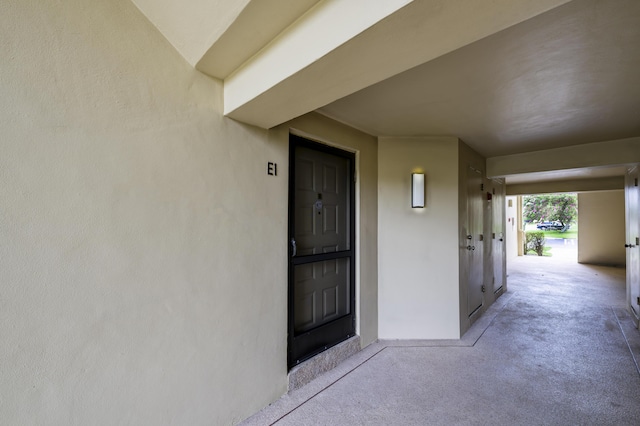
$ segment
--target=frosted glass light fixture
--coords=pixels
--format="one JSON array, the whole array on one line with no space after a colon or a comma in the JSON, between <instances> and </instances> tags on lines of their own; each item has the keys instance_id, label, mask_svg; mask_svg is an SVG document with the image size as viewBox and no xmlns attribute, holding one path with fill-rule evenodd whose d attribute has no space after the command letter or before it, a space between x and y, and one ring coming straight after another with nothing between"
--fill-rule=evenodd
<instances>
[{"instance_id":1,"label":"frosted glass light fixture","mask_svg":"<svg viewBox=\"0 0 640 426\"><path fill-rule=\"evenodd\" d=\"M411 183L412 181L412 198L411 202L412 208L424 208L425 204L425 173L413 173Z\"/></svg>"}]
</instances>

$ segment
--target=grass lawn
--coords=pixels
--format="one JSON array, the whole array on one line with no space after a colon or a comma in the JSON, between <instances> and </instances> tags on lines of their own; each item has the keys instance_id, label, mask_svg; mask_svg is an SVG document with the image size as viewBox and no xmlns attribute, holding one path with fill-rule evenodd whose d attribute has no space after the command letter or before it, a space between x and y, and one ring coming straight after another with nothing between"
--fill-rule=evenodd
<instances>
[{"instance_id":1,"label":"grass lawn","mask_svg":"<svg viewBox=\"0 0 640 426\"><path fill-rule=\"evenodd\" d=\"M550 230L548 231L543 231L546 238L555 238L572 239L576 239L578 234L577 229L570 229L564 232Z\"/></svg>"},{"instance_id":2,"label":"grass lawn","mask_svg":"<svg viewBox=\"0 0 640 426\"><path fill-rule=\"evenodd\" d=\"M544 246L543 249L543 255L541 256L549 257L553 256L552 252L552 248L548 246ZM534 251L536 250L530 250L525 254L528 255L536 255L538 254Z\"/></svg>"}]
</instances>

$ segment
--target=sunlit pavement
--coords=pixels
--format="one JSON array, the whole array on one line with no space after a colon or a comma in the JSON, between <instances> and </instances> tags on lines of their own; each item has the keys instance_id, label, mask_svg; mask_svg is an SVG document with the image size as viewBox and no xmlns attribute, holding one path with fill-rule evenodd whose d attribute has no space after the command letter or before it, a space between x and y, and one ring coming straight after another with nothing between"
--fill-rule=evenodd
<instances>
[{"instance_id":1,"label":"sunlit pavement","mask_svg":"<svg viewBox=\"0 0 640 426\"><path fill-rule=\"evenodd\" d=\"M546 245L551 248L551 257L560 258L564 260L572 260L577 261L577 239L571 239L546 238Z\"/></svg>"}]
</instances>

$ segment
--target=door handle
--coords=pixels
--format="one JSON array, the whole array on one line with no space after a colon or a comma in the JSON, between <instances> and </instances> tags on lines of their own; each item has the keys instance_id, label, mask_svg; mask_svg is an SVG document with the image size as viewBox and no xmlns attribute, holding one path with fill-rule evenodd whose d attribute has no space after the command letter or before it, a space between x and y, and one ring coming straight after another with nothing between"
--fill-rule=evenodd
<instances>
[{"instance_id":1,"label":"door handle","mask_svg":"<svg viewBox=\"0 0 640 426\"><path fill-rule=\"evenodd\" d=\"M294 238L291 239L292 251L292 257L295 257L297 253L297 247L296 242Z\"/></svg>"}]
</instances>

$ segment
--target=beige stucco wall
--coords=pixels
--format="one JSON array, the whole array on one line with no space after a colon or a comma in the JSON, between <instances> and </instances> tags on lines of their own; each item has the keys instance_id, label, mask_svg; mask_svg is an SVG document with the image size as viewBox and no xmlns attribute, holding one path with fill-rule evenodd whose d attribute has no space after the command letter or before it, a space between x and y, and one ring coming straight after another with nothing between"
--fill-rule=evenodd
<instances>
[{"instance_id":1,"label":"beige stucco wall","mask_svg":"<svg viewBox=\"0 0 640 426\"><path fill-rule=\"evenodd\" d=\"M234 424L286 393L288 138L282 130L265 131L222 118L222 84L194 70L128 0L45 2L7 0L0 6L0 113L2 117L0 145L0 290L0 424L79 424ZM357 150L360 163L360 286L361 332L364 344L377 339L377 151L375 139L315 115L296 120L299 128ZM267 176L267 162L278 163L278 176Z\"/></svg>"},{"instance_id":2,"label":"beige stucco wall","mask_svg":"<svg viewBox=\"0 0 640 426\"><path fill-rule=\"evenodd\" d=\"M459 301L458 248L458 139L449 137L417 138L389 138L379 138L378 160L379 252L379 338L394 339L398 338L419 339L458 338L460 334L458 310ZM424 171L426 175L426 207L422 209L412 209L410 204L411 196L410 188L411 172Z\"/></svg>"},{"instance_id":3,"label":"beige stucco wall","mask_svg":"<svg viewBox=\"0 0 640 426\"><path fill-rule=\"evenodd\" d=\"M164 0L131 0L148 18L177 50L181 53L188 62L194 66L211 46L228 28L251 0L191 0L187 2Z\"/></svg>"},{"instance_id":4,"label":"beige stucco wall","mask_svg":"<svg viewBox=\"0 0 640 426\"><path fill-rule=\"evenodd\" d=\"M578 263L614 265L626 265L625 238L625 196L623 190L582 193L578 193L578 227L579 231L578 242Z\"/></svg>"},{"instance_id":5,"label":"beige stucco wall","mask_svg":"<svg viewBox=\"0 0 640 426\"><path fill-rule=\"evenodd\" d=\"M518 256L518 210L517 206L518 200L518 196L507 196L505 209L506 219L505 231L506 237L505 244L506 242L506 256L507 262L514 259Z\"/></svg>"}]
</instances>

